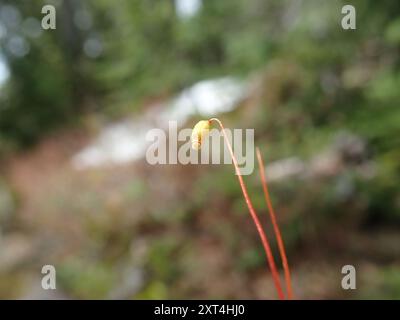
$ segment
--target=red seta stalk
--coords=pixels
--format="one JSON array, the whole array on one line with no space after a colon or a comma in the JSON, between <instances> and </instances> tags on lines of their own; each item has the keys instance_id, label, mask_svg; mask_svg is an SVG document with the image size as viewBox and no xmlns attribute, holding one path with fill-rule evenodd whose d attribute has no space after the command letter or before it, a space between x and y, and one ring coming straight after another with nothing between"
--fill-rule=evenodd
<instances>
[{"instance_id":1,"label":"red seta stalk","mask_svg":"<svg viewBox=\"0 0 400 320\"><path fill-rule=\"evenodd\" d=\"M256 151L259 167L259 172L262 183L265 199L267 204L270 217L273 227L274 231L277 241L281 258L284 271L287 291L288 299L293 299L293 293L292 289L290 272L286 254L284 245L279 227L276 218L275 212L273 208L269 192L264 169L264 165L260 151L257 146Z\"/></svg>"},{"instance_id":2,"label":"red seta stalk","mask_svg":"<svg viewBox=\"0 0 400 320\"><path fill-rule=\"evenodd\" d=\"M239 182L244 197L252 218L259 234L263 246L267 257L268 264L272 274L273 279L278 295L281 300L285 299L276 265L274 260L269 242L262 227L249 196L239 168L237 160L233 152L233 150L225 131L225 129L222 123L219 119L215 118L211 118L208 122L217 122L221 129L226 143L230 154L232 158L235 169Z\"/></svg>"}]
</instances>

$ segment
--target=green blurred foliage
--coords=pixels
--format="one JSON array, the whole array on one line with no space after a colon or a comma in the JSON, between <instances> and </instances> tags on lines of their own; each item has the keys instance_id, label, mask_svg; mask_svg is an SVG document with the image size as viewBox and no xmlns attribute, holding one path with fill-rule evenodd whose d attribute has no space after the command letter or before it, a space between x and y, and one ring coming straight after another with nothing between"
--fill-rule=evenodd
<instances>
[{"instance_id":1,"label":"green blurred foliage","mask_svg":"<svg viewBox=\"0 0 400 320\"><path fill-rule=\"evenodd\" d=\"M57 269L57 279L62 287L76 297L80 299L102 299L107 298L108 293L112 287L115 279L115 276L110 268L95 261L91 262L81 260L78 258L73 260L63 262Z\"/></svg>"}]
</instances>

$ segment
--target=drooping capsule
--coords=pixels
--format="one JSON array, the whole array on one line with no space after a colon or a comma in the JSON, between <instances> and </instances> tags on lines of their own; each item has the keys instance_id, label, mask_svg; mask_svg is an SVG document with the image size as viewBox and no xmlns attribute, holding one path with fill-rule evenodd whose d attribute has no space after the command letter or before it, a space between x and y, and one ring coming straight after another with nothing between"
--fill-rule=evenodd
<instances>
[{"instance_id":1,"label":"drooping capsule","mask_svg":"<svg viewBox=\"0 0 400 320\"><path fill-rule=\"evenodd\" d=\"M194 126L191 137L192 148L198 151L201 147L202 142L209 132L210 128L210 121L206 120L201 120Z\"/></svg>"}]
</instances>

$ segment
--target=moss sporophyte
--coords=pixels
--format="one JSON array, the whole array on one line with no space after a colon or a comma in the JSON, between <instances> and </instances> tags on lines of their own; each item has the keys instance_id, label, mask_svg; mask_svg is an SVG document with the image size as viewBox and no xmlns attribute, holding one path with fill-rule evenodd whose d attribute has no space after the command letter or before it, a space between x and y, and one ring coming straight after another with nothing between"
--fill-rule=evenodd
<instances>
[{"instance_id":1,"label":"moss sporophyte","mask_svg":"<svg viewBox=\"0 0 400 320\"><path fill-rule=\"evenodd\" d=\"M201 120L194 126L191 137L192 148L198 151L201 147L202 143L209 133L212 123L217 123L221 130L233 163L246 204L259 235L266 254L268 264L279 299L285 299L279 275L268 239L258 217L250 198L239 168L238 162L233 151L232 146L226 133L222 122L216 118L212 118L208 120ZM274 232L278 246L284 271L286 287L287 299L293 299L293 293L290 272L284 245L270 197L266 178L264 170L264 166L260 150L256 148L257 157L259 166L259 170L265 198Z\"/></svg>"}]
</instances>

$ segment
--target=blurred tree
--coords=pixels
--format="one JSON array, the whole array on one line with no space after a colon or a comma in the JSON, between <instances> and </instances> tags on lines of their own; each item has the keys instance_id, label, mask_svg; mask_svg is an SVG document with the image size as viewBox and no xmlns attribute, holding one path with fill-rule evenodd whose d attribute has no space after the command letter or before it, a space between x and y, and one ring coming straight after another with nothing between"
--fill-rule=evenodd
<instances>
[{"instance_id":1,"label":"blurred tree","mask_svg":"<svg viewBox=\"0 0 400 320\"><path fill-rule=\"evenodd\" d=\"M42 135L48 132L54 128L78 117L80 112L91 108L91 97L95 96L96 91L92 74L87 71L87 55L96 55L99 50L97 42L87 43L93 28L89 23L90 15L82 2L74 0L64 0L56 7L57 13L57 30L42 30L41 25L42 14L41 9L44 2L37 0L16 2L7 0L0 0L0 6L1 21L0 26L5 30L4 35L0 40L0 49L6 60L10 73L10 78L2 90L0 113L0 141L9 141L24 145L30 144Z\"/></svg>"}]
</instances>

